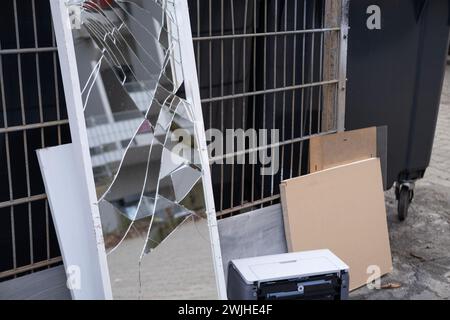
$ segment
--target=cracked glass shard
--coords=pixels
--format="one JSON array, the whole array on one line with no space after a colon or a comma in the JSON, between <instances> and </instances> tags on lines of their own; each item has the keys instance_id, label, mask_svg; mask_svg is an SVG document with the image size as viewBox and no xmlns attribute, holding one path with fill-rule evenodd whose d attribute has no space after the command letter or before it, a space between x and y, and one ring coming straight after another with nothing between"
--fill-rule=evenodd
<instances>
[{"instance_id":1,"label":"cracked glass shard","mask_svg":"<svg viewBox=\"0 0 450 320\"><path fill-rule=\"evenodd\" d=\"M167 178L171 183L173 187L175 199L172 201L179 203L186 197L193 187L200 179L202 174L201 170L197 167L193 165L185 165L173 171L170 175L170 179L168 176Z\"/></svg>"},{"instance_id":2,"label":"cracked glass shard","mask_svg":"<svg viewBox=\"0 0 450 320\"><path fill-rule=\"evenodd\" d=\"M69 0L66 5L78 7L80 27L72 29L93 172L114 297L126 299L139 298L182 298L179 286L203 289L188 291L195 295L183 298L217 298L217 293L203 187L203 177L196 124L197 118L186 97L181 63L175 0ZM172 274L174 279L167 279L167 274ZM199 283L193 282L192 278L198 278Z\"/></svg>"}]
</instances>

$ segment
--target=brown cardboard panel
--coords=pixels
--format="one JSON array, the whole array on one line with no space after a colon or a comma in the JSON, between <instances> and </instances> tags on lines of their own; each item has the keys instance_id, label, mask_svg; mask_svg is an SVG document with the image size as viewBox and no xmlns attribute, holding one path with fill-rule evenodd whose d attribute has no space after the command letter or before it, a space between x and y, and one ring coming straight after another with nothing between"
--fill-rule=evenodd
<instances>
[{"instance_id":1,"label":"brown cardboard panel","mask_svg":"<svg viewBox=\"0 0 450 320\"><path fill-rule=\"evenodd\" d=\"M379 159L373 158L325 170L282 182L281 187L281 194L284 222L289 252L319 249L329 249L350 266L350 291L366 284L368 278L367 267L375 265L379 267L382 275L392 271L392 263L388 233L386 212Z\"/></svg>"},{"instance_id":2,"label":"brown cardboard panel","mask_svg":"<svg viewBox=\"0 0 450 320\"><path fill-rule=\"evenodd\" d=\"M362 129L315 137L310 140L310 173L315 172L341 165L372 158L377 157L377 127L371 127Z\"/></svg>"}]
</instances>

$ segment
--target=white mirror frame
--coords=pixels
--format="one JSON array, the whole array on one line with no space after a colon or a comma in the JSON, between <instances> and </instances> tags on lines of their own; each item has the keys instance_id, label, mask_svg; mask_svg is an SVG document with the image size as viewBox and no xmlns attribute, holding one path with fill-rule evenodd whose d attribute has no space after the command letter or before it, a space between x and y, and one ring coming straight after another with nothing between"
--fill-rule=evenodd
<instances>
[{"instance_id":1,"label":"white mirror frame","mask_svg":"<svg viewBox=\"0 0 450 320\"><path fill-rule=\"evenodd\" d=\"M90 261L89 270L82 270L83 273L101 274L95 278L95 282L89 284L89 288L83 288L84 293L80 295L72 291L73 299L112 299L111 287L98 205L91 160L77 65L69 13L64 0L50 0L53 21L58 50L72 141L72 154L77 158L72 160L77 163L77 170L79 174L80 184L86 188L81 193L91 211L79 213L89 215L89 219L84 219L86 233L93 229L95 236L89 243L90 247L82 259ZM187 0L174 0L176 10L175 14L179 29L179 37L181 52L181 66L184 77L184 83L186 94L186 100L193 106L196 129L200 146L200 157L203 173L203 184L213 260L218 295L219 299L227 299L225 281L216 216L207 148L195 59ZM71 253L69 248L64 248L67 243L59 240L67 270L67 261ZM65 213L52 212L53 216ZM55 224L56 229L59 225Z\"/></svg>"}]
</instances>

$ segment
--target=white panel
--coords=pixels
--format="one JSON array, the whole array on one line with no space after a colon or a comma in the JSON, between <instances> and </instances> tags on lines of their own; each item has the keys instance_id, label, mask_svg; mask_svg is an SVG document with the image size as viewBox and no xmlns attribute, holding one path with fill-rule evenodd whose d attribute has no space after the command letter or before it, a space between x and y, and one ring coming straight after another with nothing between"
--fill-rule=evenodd
<instances>
[{"instance_id":1,"label":"white panel","mask_svg":"<svg viewBox=\"0 0 450 320\"><path fill-rule=\"evenodd\" d=\"M80 177L83 173L79 171L79 167L76 162L77 157L72 144L37 150L39 162L60 247L65 267L69 278L69 282L73 284L71 292L73 299L106 299L102 279L102 271L99 262L99 251L101 247L97 245L89 202L86 198L85 187Z\"/></svg>"}]
</instances>

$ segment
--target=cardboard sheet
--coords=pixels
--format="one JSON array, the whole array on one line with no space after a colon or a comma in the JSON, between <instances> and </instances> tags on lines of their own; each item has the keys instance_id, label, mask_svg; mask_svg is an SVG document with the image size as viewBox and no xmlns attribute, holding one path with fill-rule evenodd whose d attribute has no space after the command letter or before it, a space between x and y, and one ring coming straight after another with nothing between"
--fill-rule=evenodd
<instances>
[{"instance_id":1,"label":"cardboard sheet","mask_svg":"<svg viewBox=\"0 0 450 320\"><path fill-rule=\"evenodd\" d=\"M280 187L283 210L283 215L288 248L290 252L320 249L329 249L347 264L350 268L350 291L364 285L372 274L367 272L369 266L379 266L380 276L392 271L392 263L388 233L386 212L379 159L373 158L325 170L282 182Z\"/></svg>"},{"instance_id":2,"label":"cardboard sheet","mask_svg":"<svg viewBox=\"0 0 450 320\"><path fill-rule=\"evenodd\" d=\"M384 191L388 189L392 186L388 185L387 158L387 137L388 133L387 126L381 126L379 127L373 127L344 132L340 132L323 136L319 136L315 137L310 140L309 163L310 173L319 171L341 165L372 158L380 158L382 171Z\"/></svg>"},{"instance_id":3,"label":"cardboard sheet","mask_svg":"<svg viewBox=\"0 0 450 320\"><path fill-rule=\"evenodd\" d=\"M310 172L312 173L340 165L351 163L353 162L377 157L377 128L375 127L368 128L315 137L310 140Z\"/></svg>"}]
</instances>

